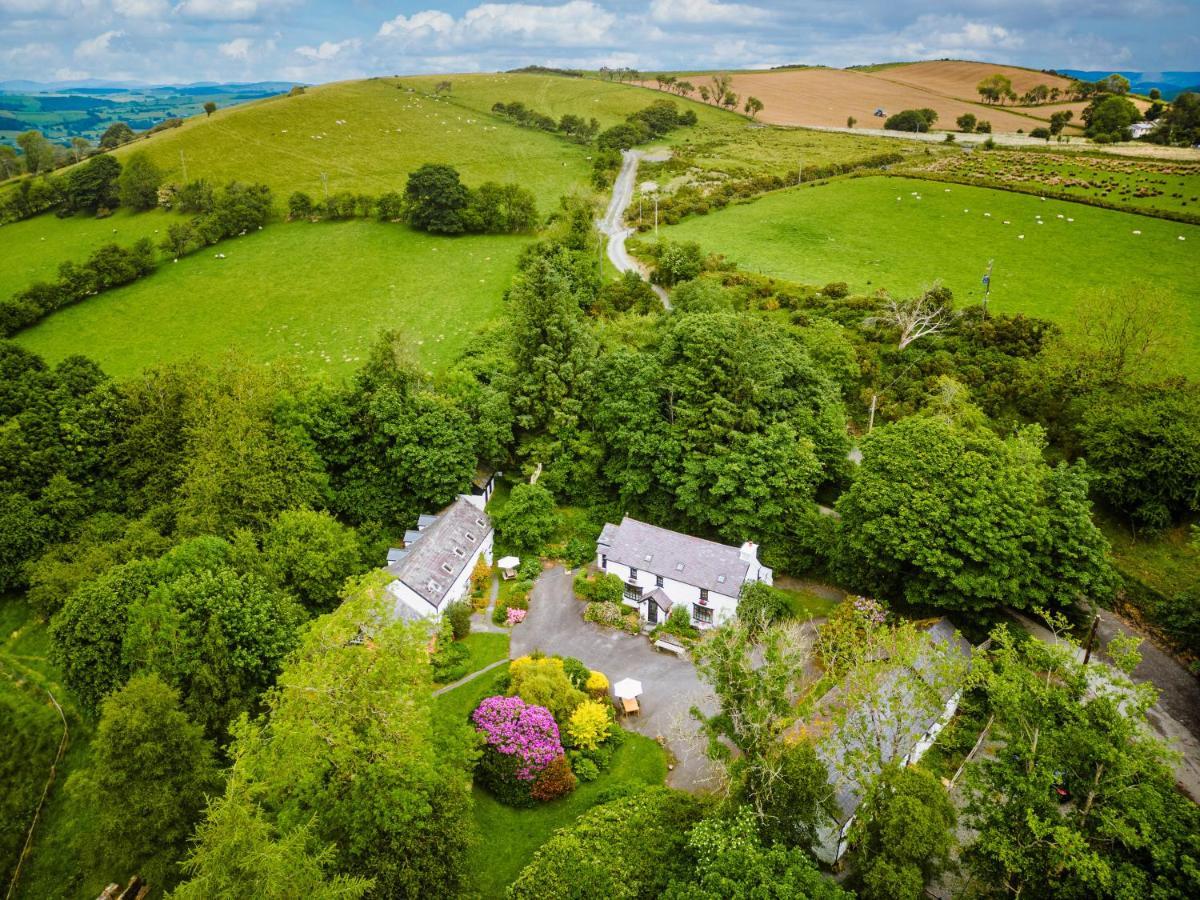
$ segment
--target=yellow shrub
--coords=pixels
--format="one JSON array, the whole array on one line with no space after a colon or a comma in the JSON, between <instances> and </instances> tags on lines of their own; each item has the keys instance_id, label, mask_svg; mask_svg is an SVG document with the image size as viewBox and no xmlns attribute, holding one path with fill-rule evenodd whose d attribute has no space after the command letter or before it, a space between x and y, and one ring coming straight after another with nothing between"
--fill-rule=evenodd
<instances>
[{"instance_id":1,"label":"yellow shrub","mask_svg":"<svg viewBox=\"0 0 1200 900\"><path fill-rule=\"evenodd\" d=\"M587 700L580 704L571 715L567 729L573 745L579 749L594 750L607 738L609 729L609 714L607 705L593 700Z\"/></svg>"},{"instance_id":2,"label":"yellow shrub","mask_svg":"<svg viewBox=\"0 0 1200 900\"><path fill-rule=\"evenodd\" d=\"M595 670L591 670L585 684L585 688L589 694L596 695L603 695L609 690L609 682L606 676L602 672Z\"/></svg>"}]
</instances>

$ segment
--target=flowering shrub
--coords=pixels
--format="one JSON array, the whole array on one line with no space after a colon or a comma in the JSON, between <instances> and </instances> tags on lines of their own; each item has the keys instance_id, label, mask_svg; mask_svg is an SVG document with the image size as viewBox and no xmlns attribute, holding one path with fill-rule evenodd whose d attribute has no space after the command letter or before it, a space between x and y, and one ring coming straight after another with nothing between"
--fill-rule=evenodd
<instances>
[{"instance_id":1,"label":"flowering shrub","mask_svg":"<svg viewBox=\"0 0 1200 900\"><path fill-rule=\"evenodd\" d=\"M880 603L873 599L861 596L856 596L851 601L851 605L857 617L863 620L866 625L882 625L886 619L886 611Z\"/></svg>"},{"instance_id":2,"label":"flowering shrub","mask_svg":"<svg viewBox=\"0 0 1200 900\"><path fill-rule=\"evenodd\" d=\"M527 614L526 610L510 607L507 610L506 620L505 624L511 626L523 622Z\"/></svg>"},{"instance_id":3,"label":"flowering shrub","mask_svg":"<svg viewBox=\"0 0 1200 900\"><path fill-rule=\"evenodd\" d=\"M537 777L531 790L531 795L534 800L544 802L556 799L569 793L574 790L577 784L577 780L571 769L565 756L559 756L552 761Z\"/></svg>"},{"instance_id":4,"label":"flowering shrub","mask_svg":"<svg viewBox=\"0 0 1200 900\"><path fill-rule=\"evenodd\" d=\"M566 729L572 746L581 749L594 750L608 737L610 721L609 706L590 699L580 704L571 715Z\"/></svg>"},{"instance_id":5,"label":"flowering shrub","mask_svg":"<svg viewBox=\"0 0 1200 900\"><path fill-rule=\"evenodd\" d=\"M821 660L827 672L836 676L843 672L845 667L854 654L868 639L873 634L883 627L887 618L887 608L875 600L860 596L848 597L833 610L824 624L819 627L817 645Z\"/></svg>"},{"instance_id":6,"label":"flowering shrub","mask_svg":"<svg viewBox=\"0 0 1200 900\"><path fill-rule=\"evenodd\" d=\"M484 699L471 715L471 720L477 731L484 736L485 745L479 771L482 782L502 801L519 806L533 804L532 787L539 775L553 762L564 754L557 725L547 708L526 704L520 697L493 696Z\"/></svg>"},{"instance_id":7,"label":"flowering shrub","mask_svg":"<svg viewBox=\"0 0 1200 900\"><path fill-rule=\"evenodd\" d=\"M586 700L586 695L573 685L567 674L564 660L559 657L548 657L537 654L514 659L509 668L510 683L506 693L520 697L527 703L547 708L558 722L565 723L578 705Z\"/></svg>"}]
</instances>

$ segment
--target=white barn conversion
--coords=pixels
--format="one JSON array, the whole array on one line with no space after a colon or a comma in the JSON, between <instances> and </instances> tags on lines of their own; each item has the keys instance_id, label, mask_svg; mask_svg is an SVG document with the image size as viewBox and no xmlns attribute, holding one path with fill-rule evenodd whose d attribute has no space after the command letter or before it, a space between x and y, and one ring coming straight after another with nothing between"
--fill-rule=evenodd
<instances>
[{"instance_id":1,"label":"white barn conversion","mask_svg":"<svg viewBox=\"0 0 1200 900\"><path fill-rule=\"evenodd\" d=\"M624 603L638 608L643 620L652 623L663 621L674 606L681 605L688 610L692 623L702 628L718 625L735 616L743 585L750 582L772 583L772 570L759 563L756 544L747 542L738 548L664 529L625 516L619 525L605 524L597 543L596 564L600 570L620 577L625 583Z\"/></svg>"},{"instance_id":2,"label":"white barn conversion","mask_svg":"<svg viewBox=\"0 0 1200 900\"><path fill-rule=\"evenodd\" d=\"M490 519L484 511L483 495L460 495L452 504L436 516L421 515L416 528L405 533L404 547L389 550L386 571L394 577L387 588L394 601L394 614L399 618L414 620L439 617L447 606L467 594L472 571L480 558L491 564L494 533Z\"/></svg>"}]
</instances>

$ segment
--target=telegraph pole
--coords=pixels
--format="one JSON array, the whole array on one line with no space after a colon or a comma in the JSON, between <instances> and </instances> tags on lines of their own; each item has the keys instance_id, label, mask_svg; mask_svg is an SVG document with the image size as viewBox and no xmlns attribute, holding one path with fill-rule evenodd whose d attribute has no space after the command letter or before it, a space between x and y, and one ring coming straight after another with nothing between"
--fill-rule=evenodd
<instances>
[{"instance_id":1,"label":"telegraph pole","mask_svg":"<svg viewBox=\"0 0 1200 900\"><path fill-rule=\"evenodd\" d=\"M182 178L183 184L187 185L187 177L186 162L182 148L179 152L182 173Z\"/></svg>"},{"instance_id":2,"label":"telegraph pole","mask_svg":"<svg viewBox=\"0 0 1200 900\"><path fill-rule=\"evenodd\" d=\"M989 260L986 272L982 279L982 283L984 287L983 302L983 317L987 319L987 306L990 295L990 281L993 264L993 260Z\"/></svg>"},{"instance_id":3,"label":"telegraph pole","mask_svg":"<svg viewBox=\"0 0 1200 900\"><path fill-rule=\"evenodd\" d=\"M320 175L323 184L324 190L325 198L328 199L329 195L327 179L327 175L325 172L321 172Z\"/></svg>"},{"instance_id":4,"label":"telegraph pole","mask_svg":"<svg viewBox=\"0 0 1200 900\"><path fill-rule=\"evenodd\" d=\"M655 233L656 239L658 236L658 196L655 192L654 199L654 223Z\"/></svg>"},{"instance_id":5,"label":"telegraph pole","mask_svg":"<svg viewBox=\"0 0 1200 900\"><path fill-rule=\"evenodd\" d=\"M797 185L800 185L802 182L803 162L803 158L801 156L798 161L798 168Z\"/></svg>"}]
</instances>

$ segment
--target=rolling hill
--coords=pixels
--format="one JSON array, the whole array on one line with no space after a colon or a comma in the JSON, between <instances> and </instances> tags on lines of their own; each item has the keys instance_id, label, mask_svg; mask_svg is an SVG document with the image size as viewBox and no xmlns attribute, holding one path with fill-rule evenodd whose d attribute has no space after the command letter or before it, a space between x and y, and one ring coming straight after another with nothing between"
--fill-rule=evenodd
<instances>
[{"instance_id":1,"label":"rolling hill","mask_svg":"<svg viewBox=\"0 0 1200 900\"><path fill-rule=\"evenodd\" d=\"M879 108L889 115L904 109L932 107L940 116L936 127L953 129L956 117L968 112L991 123L995 132L1027 131L1047 123L1052 113L1072 109L1077 123L1084 103L1066 101L1032 106L982 104L976 89L980 80L998 72L1010 78L1015 91L1020 94L1039 84L1066 89L1070 79L1021 68L970 61L931 61L852 69L806 68L734 74L732 88L740 96L756 96L766 104L759 118L773 124L831 127L845 127L848 117L855 117L859 128L882 128L882 120L873 114ZM1068 128L1078 134L1077 125Z\"/></svg>"}]
</instances>

